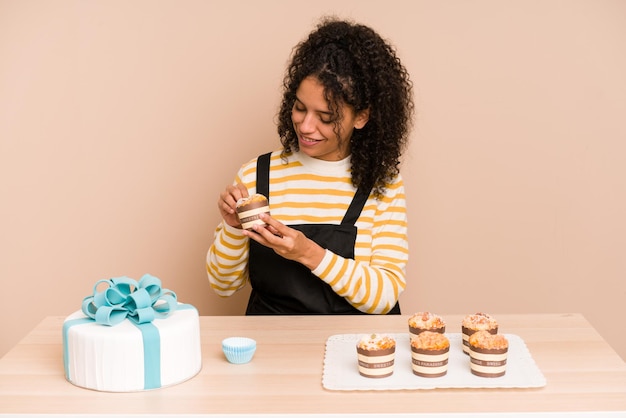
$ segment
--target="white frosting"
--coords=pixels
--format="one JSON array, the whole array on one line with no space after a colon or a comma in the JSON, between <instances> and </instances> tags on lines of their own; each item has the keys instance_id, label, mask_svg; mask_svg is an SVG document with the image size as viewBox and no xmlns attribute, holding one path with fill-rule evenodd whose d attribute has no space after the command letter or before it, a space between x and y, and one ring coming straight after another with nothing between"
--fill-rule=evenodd
<instances>
[{"instance_id":1,"label":"white frosting","mask_svg":"<svg viewBox=\"0 0 626 418\"><path fill-rule=\"evenodd\" d=\"M69 328L67 335L67 362L68 380L77 386L101 391L122 392L139 391L144 390L144 351L142 334L138 327L128 320L114 326L105 326L91 322L74 325ZM160 344L160 377L161 387L177 384L189 379L197 374L201 368L201 350L198 311L194 309L178 309L166 319L156 319L151 323L158 329ZM66 318L65 322L85 317L82 311L77 311Z\"/></svg>"},{"instance_id":2,"label":"white frosting","mask_svg":"<svg viewBox=\"0 0 626 418\"><path fill-rule=\"evenodd\" d=\"M369 334L361 337L358 342L357 346L365 350L378 350L388 348L395 345L393 338L387 335L381 334Z\"/></svg>"}]
</instances>

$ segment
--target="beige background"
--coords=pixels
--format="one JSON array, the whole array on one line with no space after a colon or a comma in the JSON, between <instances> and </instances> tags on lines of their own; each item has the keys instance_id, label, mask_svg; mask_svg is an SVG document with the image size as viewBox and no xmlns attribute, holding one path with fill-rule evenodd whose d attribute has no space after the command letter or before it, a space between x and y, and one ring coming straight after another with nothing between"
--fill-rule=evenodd
<instances>
[{"instance_id":1,"label":"beige background","mask_svg":"<svg viewBox=\"0 0 626 418\"><path fill-rule=\"evenodd\" d=\"M203 261L218 219L215 201L243 161L279 146L274 125L283 70L293 45L309 32L320 15L331 12L369 24L394 43L415 81L417 124L403 165L410 216L410 258L407 289L401 298L404 314L424 309L439 313L582 312L624 359L626 352L623 321L626 317L626 124L626 2L618 0L420 1L185 1L44 1L0 0L0 326L2 355L46 315L66 315L77 309L98 279L126 275L136 278L149 271L206 315L242 314L248 292L221 300L208 288Z\"/></svg>"}]
</instances>

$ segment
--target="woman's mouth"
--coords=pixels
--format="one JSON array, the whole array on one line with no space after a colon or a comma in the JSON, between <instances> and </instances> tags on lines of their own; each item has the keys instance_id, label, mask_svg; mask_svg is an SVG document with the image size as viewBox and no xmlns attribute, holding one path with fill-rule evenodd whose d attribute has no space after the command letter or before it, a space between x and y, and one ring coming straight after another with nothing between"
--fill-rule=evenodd
<instances>
[{"instance_id":1,"label":"woman's mouth","mask_svg":"<svg viewBox=\"0 0 626 418\"><path fill-rule=\"evenodd\" d=\"M300 142L305 145L314 145L322 141L320 140L300 136Z\"/></svg>"}]
</instances>

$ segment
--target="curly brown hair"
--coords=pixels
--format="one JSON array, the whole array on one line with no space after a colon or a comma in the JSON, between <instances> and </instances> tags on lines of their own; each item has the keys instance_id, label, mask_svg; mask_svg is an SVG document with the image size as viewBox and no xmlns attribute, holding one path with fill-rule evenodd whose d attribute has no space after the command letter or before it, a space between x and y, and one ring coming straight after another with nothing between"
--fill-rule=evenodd
<instances>
[{"instance_id":1,"label":"curly brown hair","mask_svg":"<svg viewBox=\"0 0 626 418\"><path fill-rule=\"evenodd\" d=\"M372 29L363 25L326 16L309 36L295 47L283 81L283 97L278 116L278 131L283 148L282 157L286 158L291 152L299 149L298 140L291 117L292 110L296 97L296 91L303 80L309 76L315 76L324 87L325 97L331 111L339 112L340 104L346 104L358 112L369 109L369 120L362 129L355 129L350 141L352 182L355 187L371 190L376 197L382 196L386 187L399 173L399 159L407 144L414 109L412 91L412 84L407 71L398 58L394 48ZM335 131L337 135L342 114L335 122Z\"/></svg>"}]
</instances>

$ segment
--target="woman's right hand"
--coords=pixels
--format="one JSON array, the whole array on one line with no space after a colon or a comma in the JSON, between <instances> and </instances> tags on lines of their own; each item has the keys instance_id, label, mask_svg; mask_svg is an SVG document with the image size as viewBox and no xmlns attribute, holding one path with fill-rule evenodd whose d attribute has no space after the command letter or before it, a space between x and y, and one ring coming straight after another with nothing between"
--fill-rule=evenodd
<instances>
[{"instance_id":1,"label":"woman's right hand","mask_svg":"<svg viewBox=\"0 0 626 418\"><path fill-rule=\"evenodd\" d=\"M242 228L236 210L236 204L239 199L250 197L247 189L243 184L239 183L235 185L229 185L220 195L217 205L224 222L229 225L236 228Z\"/></svg>"}]
</instances>

